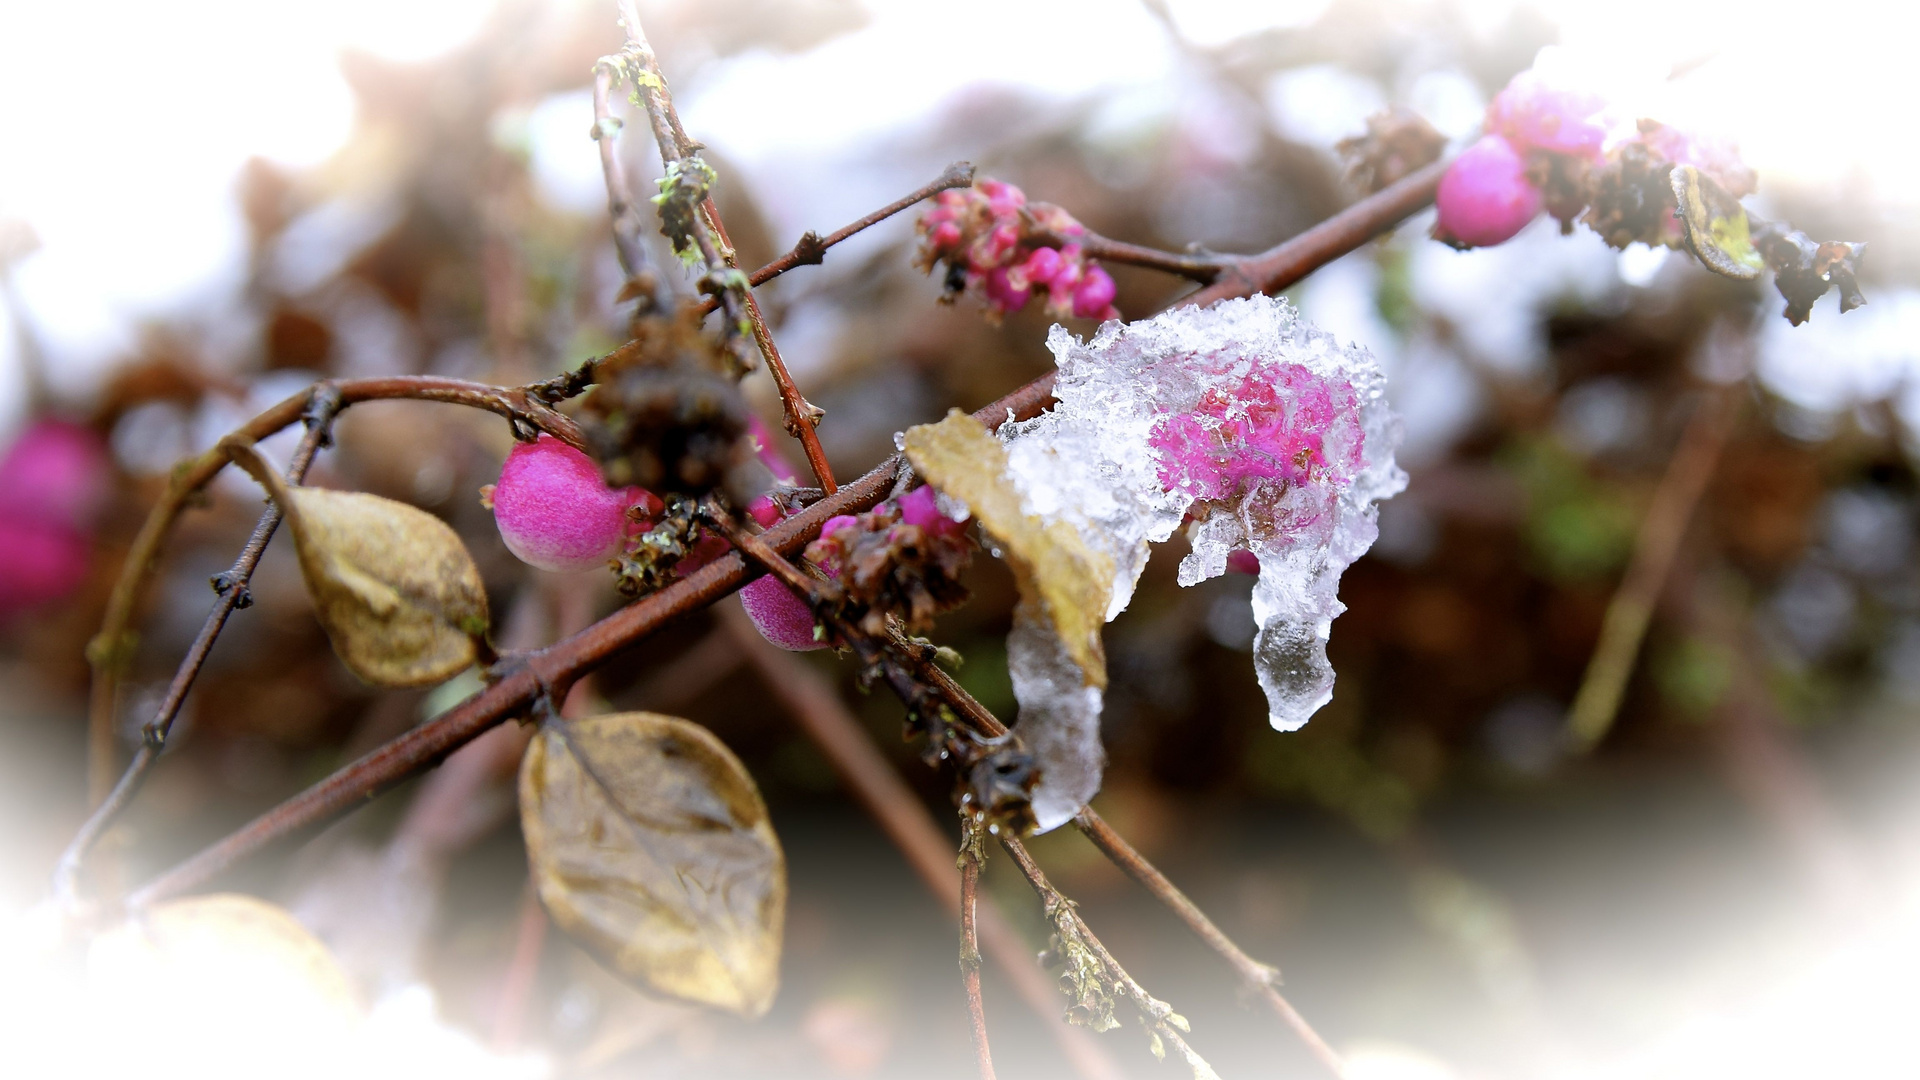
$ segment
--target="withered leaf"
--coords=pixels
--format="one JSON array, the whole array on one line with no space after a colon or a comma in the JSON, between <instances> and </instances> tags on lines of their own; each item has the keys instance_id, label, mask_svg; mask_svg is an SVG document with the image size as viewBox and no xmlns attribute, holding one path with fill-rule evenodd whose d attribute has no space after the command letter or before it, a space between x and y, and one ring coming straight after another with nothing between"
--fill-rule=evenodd
<instances>
[{"instance_id":1,"label":"withered leaf","mask_svg":"<svg viewBox=\"0 0 1920 1080\"><path fill-rule=\"evenodd\" d=\"M1105 688L1106 674L1101 636L1115 572L1111 558L1088 547L1076 529L1066 522L1045 523L1026 513L1020 493L1007 477L1008 461L1004 447L979 422L955 409L937 424L915 426L905 433L904 449L916 472L940 491L965 503L982 527L999 541L1017 578L1023 605L1037 606L1061 639L1067 654L1083 673L1086 685Z\"/></svg>"},{"instance_id":2,"label":"withered leaf","mask_svg":"<svg viewBox=\"0 0 1920 1080\"><path fill-rule=\"evenodd\" d=\"M323 1021L350 1022L359 1008L352 986L330 951L285 909L263 900L240 894L214 894L167 901L135 913L129 921L96 937L89 948L88 967L101 984L145 998L137 1003L145 1011L159 995L213 986L249 996L249 1008L260 1009L262 995L297 1016L310 1032Z\"/></svg>"},{"instance_id":3,"label":"withered leaf","mask_svg":"<svg viewBox=\"0 0 1920 1080\"><path fill-rule=\"evenodd\" d=\"M1792 325L1800 325L1810 318L1812 306L1830 287L1838 287L1841 313L1845 313L1867 303L1856 281L1858 270L1867 248L1866 243L1818 242L1787 224L1755 220L1752 230L1753 243L1760 256L1774 273L1776 287L1787 303L1783 314Z\"/></svg>"},{"instance_id":4,"label":"withered leaf","mask_svg":"<svg viewBox=\"0 0 1920 1080\"><path fill-rule=\"evenodd\" d=\"M378 686L407 686L437 683L472 665L477 655L476 640L489 629L487 600L480 575L458 535L441 520L418 508L366 493L289 486L248 440L231 438L223 444L234 461L261 483L282 509L316 613L344 664L359 677Z\"/></svg>"},{"instance_id":5,"label":"withered leaf","mask_svg":"<svg viewBox=\"0 0 1920 1080\"><path fill-rule=\"evenodd\" d=\"M554 922L610 969L647 989L754 1018L766 1013L776 992L787 892L784 858L757 787L736 757L710 731L683 719L647 713L625 713L550 722L532 742L523 759L520 777L521 819L534 882Z\"/></svg>"},{"instance_id":6,"label":"withered leaf","mask_svg":"<svg viewBox=\"0 0 1920 1080\"><path fill-rule=\"evenodd\" d=\"M1692 165L1679 165L1671 171L1670 180L1684 226L1686 243L1690 251L1711 271L1736 280L1751 280L1757 277L1765 263L1752 244L1747 213L1737 200L1714 180Z\"/></svg>"}]
</instances>

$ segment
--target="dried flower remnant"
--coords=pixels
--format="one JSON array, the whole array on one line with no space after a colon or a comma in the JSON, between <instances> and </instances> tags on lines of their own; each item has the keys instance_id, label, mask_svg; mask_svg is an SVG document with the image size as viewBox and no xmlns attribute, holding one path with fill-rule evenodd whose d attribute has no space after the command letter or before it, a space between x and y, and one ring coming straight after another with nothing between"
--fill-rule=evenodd
<instances>
[{"instance_id":1,"label":"dried flower remnant","mask_svg":"<svg viewBox=\"0 0 1920 1080\"><path fill-rule=\"evenodd\" d=\"M1396 106L1368 117L1366 133L1339 141L1335 149L1347 162L1347 177L1366 193L1378 192L1435 161L1445 147L1448 140L1420 115L1402 106Z\"/></svg>"},{"instance_id":2,"label":"dried flower remnant","mask_svg":"<svg viewBox=\"0 0 1920 1080\"><path fill-rule=\"evenodd\" d=\"M601 365L600 384L585 400L582 421L588 447L612 487L638 486L659 494L697 497L722 486L736 486L744 478L741 469L753 456L747 432L750 412L732 376L730 355L719 338L702 330L696 305L675 313L637 319L633 345Z\"/></svg>"},{"instance_id":3,"label":"dried flower remnant","mask_svg":"<svg viewBox=\"0 0 1920 1080\"><path fill-rule=\"evenodd\" d=\"M660 501L640 488L611 489L605 485L600 469L586 454L549 435L542 434L532 443L516 443L506 459L498 482L482 489L483 500L493 511L503 541L513 554L530 565L555 572L574 572L603 567L636 526L657 516Z\"/></svg>"},{"instance_id":4,"label":"dried flower remnant","mask_svg":"<svg viewBox=\"0 0 1920 1080\"><path fill-rule=\"evenodd\" d=\"M915 264L927 272L944 263L945 301L965 291L983 302L992 320L1023 308L1033 295L1044 296L1048 313L1056 318L1110 319L1119 317L1112 303L1117 291L1110 274L1086 256L1077 238L1085 236L1085 227L1064 210L1048 203L1029 203L1018 186L984 177L968 189L951 189L940 193L916 225L921 240Z\"/></svg>"},{"instance_id":5,"label":"dried flower remnant","mask_svg":"<svg viewBox=\"0 0 1920 1080\"><path fill-rule=\"evenodd\" d=\"M969 594L958 578L970 564L974 546L966 534L966 524L939 511L932 489L921 487L858 516L842 515L824 522L819 538L806 548L806 557L838 580L850 617L869 635L885 634L887 616L897 617L908 632L917 634L931 628L933 617L964 602Z\"/></svg>"},{"instance_id":6,"label":"dried flower remnant","mask_svg":"<svg viewBox=\"0 0 1920 1080\"><path fill-rule=\"evenodd\" d=\"M1193 549L1180 568L1180 583L1190 585L1225 572L1234 553L1250 550L1257 558L1255 665L1276 729L1295 730L1331 697L1333 674L1323 652L1332 620L1343 608L1336 595L1340 573L1377 537L1375 504L1404 488L1405 476L1392 461L1399 427L1384 399L1384 378L1369 354L1303 322L1284 300L1253 296L1202 309L1177 309L1150 320L1106 327L1084 343L1057 326L1048 340L1060 368L1053 408L1032 420L1003 426L1011 475L1034 515L1075 526L1090 547L1111 556L1115 570L1108 619L1125 608L1152 542L1164 541L1191 515Z\"/></svg>"}]
</instances>

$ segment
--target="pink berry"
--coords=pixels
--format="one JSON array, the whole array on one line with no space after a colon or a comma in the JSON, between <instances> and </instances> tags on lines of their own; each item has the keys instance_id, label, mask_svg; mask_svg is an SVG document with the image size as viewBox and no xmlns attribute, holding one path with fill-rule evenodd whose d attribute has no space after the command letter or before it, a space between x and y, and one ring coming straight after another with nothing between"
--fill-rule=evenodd
<instances>
[{"instance_id":1,"label":"pink berry","mask_svg":"<svg viewBox=\"0 0 1920 1080\"><path fill-rule=\"evenodd\" d=\"M60 420L44 419L33 422L13 443L0 460L0 516L9 520L57 523L72 529L85 531L108 494L109 462L100 438L88 428Z\"/></svg>"},{"instance_id":2,"label":"pink berry","mask_svg":"<svg viewBox=\"0 0 1920 1080\"><path fill-rule=\"evenodd\" d=\"M1237 549L1228 554L1226 564L1228 571L1257 576L1260 571L1258 558L1251 550L1243 549Z\"/></svg>"},{"instance_id":3,"label":"pink berry","mask_svg":"<svg viewBox=\"0 0 1920 1080\"><path fill-rule=\"evenodd\" d=\"M64 598L86 581L91 543L82 532L59 522L23 520L9 517L0 519L0 615L10 615Z\"/></svg>"},{"instance_id":4,"label":"pink berry","mask_svg":"<svg viewBox=\"0 0 1920 1080\"><path fill-rule=\"evenodd\" d=\"M1541 210L1541 193L1526 178L1526 162L1505 137L1487 134L1458 156L1442 177L1435 198L1439 218L1434 230L1434 237L1457 247L1487 246L1502 243L1523 229Z\"/></svg>"},{"instance_id":5,"label":"pink berry","mask_svg":"<svg viewBox=\"0 0 1920 1080\"><path fill-rule=\"evenodd\" d=\"M937 535L951 535L964 530L966 523L950 519L939 509L934 489L923 485L900 497L897 502L901 522L921 528L926 533Z\"/></svg>"},{"instance_id":6,"label":"pink berry","mask_svg":"<svg viewBox=\"0 0 1920 1080\"><path fill-rule=\"evenodd\" d=\"M984 289L987 302L998 311L1009 313L1020 310L1026 303L1029 297L1028 291L1017 287L1011 281L1007 267L996 267L986 275Z\"/></svg>"},{"instance_id":7,"label":"pink berry","mask_svg":"<svg viewBox=\"0 0 1920 1080\"><path fill-rule=\"evenodd\" d=\"M1063 262L1059 251L1052 248L1042 247L1035 250L1028 258L1023 268L1024 274L1029 284L1038 285L1049 285L1061 271Z\"/></svg>"},{"instance_id":8,"label":"pink berry","mask_svg":"<svg viewBox=\"0 0 1920 1080\"><path fill-rule=\"evenodd\" d=\"M815 639L815 617L807 603L778 579L770 575L757 579L741 589L739 595L743 607L760 633L771 643L789 651L807 651L825 647L826 643Z\"/></svg>"},{"instance_id":9,"label":"pink berry","mask_svg":"<svg viewBox=\"0 0 1920 1080\"><path fill-rule=\"evenodd\" d=\"M945 252L957 246L962 238L962 232L959 226L952 221L938 223L931 231L928 238L929 246L937 252Z\"/></svg>"},{"instance_id":10,"label":"pink berry","mask_svg":"<svg viewBox=\"0 0 1920 1080\"><path fill-rule=\"evenodd\" d=\"M1073 315L1083 318L1108 318L1116 293L1115 284L1105 270L1098 266L1090 266L1073 292Z\"/></svg>"},{"instance_id":11,"label":"pink berry","mask_svg":"<svg viewBox=\"0 0 1920 1080\"><path fill-rule=\"evenodd\" d=\"M499 482L493 488L491 500L502 539L510 550L523 561L546 570L566 572L593 568L605 562L630 532L628 509L650 497L638 488L616 490L608 488L597 465L586 454L544 433L534 443L517 443L503 465Z\"/></svg>"},{"instance_id":12,"label":"pink berry","mask_svg":"<svg viewBox=\"0 0 1920 1080\"><path fill-rule=\"evenodd\" d=\"M1530 69L1515 76L1489 105L1485 130L1504 136L1522 152L1535 150L1581 157L1597 161L1607 132L1602 100L1598 95L1554 86L1536 72Z\"/></svg>"}]
</instances>

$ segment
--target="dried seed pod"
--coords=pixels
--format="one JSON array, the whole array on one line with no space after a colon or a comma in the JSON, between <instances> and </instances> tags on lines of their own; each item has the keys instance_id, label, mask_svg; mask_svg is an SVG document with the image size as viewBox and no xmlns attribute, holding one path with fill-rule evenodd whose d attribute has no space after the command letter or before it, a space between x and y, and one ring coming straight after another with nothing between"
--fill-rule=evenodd
<instances>
[{"instance_id":1,"label":"dried seed pod","mask_svg":"<svg viewBox=\"0 0 1920 1080\"><path fill-rule=\"evenodd\" d=\"M747 433L751 413L732 376L731 362L722 342L700 328L696 309L638 320L634 348L602 367L601 383L585 401L582 423L590 452L599 462L610 487L636 485L663 496L677 494L696 498L720 487L737 486L754 453ZM745 501L756 492L730 491Z\"/></svg>"},{"instance_id":2,"label":"dried seed pod","mask_svg":"<svg viewBox=\"0 0 1920 1080\"><path fill-rule=\"evenodd\" d=\"M359 677L378 686L408 686L438 683L471 665L479 654L478 641L490 627L486 594L479 573L458 535L441 520L418 508L370 494L290 486L247 439L232 437L221 444L233 461L260 482L284 513L315 611L342 662Z\"/></svg>"},{"instance_id":3,"label":"dried seed pod","mask_svg":"<svg viewBox=\"0 0 1920 1080\"><path fill-rule=\"evenodd\" d=\"M757 787L737 758L710 731L683 719L648 713L626 713L550 722L527 748L520 772L520 808L532 875L544 905L560 927L610 969L650 990L756 1017L767 1012L777 987L787 888L784 857Z\"/></svg>"}]
</instances>

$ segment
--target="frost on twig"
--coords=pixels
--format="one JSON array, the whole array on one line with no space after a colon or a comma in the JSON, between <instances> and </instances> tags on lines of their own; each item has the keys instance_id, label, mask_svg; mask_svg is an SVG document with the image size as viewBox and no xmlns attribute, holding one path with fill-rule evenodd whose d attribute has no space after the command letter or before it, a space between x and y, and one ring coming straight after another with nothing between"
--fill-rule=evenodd
<instances>
[{"instance_id":1,"label":"frost on twig","mask_svg":"<svg viewBox=\"0 0 1920 1080\"><path fill-rule=\"evenodd\" d=\"M1115 570L1107 619L1126 609L1152 543L1168 539L1183 521L1191 521L1192 550L1180 567L1179 581L1186 586L1225 573L1231 553L1249 550L1257 559L1255 665L1275 729L1295 730L1332 697L1333 673L1324 653L1332 619L1344 609L1336 594L1340 575L1377 537L1376 503L1403 489L1407 478L1392 460L1400 429L1384 398L1384 378L1370 354L1308 324L1284 300L1259 296L1170 312L1132 325L1110 322L1084 343L1057 325L1048 338L1060 370L1054 392L1059 404L1032 420L1002 426L1010 476L1031 515L1075 527L1090 550L1112 559ZM1009 661L1022 711L1017 729L1032 747L1056 744L1056 734L1072 733L1073 755L1039 754L1044 773L1034 796L1036 819L1043 830L1065 822L1097 788L1102 754L1083 673L1073 668L1053 638L1016 629L1009 641Z\"/></svg>"}]
</instances>

